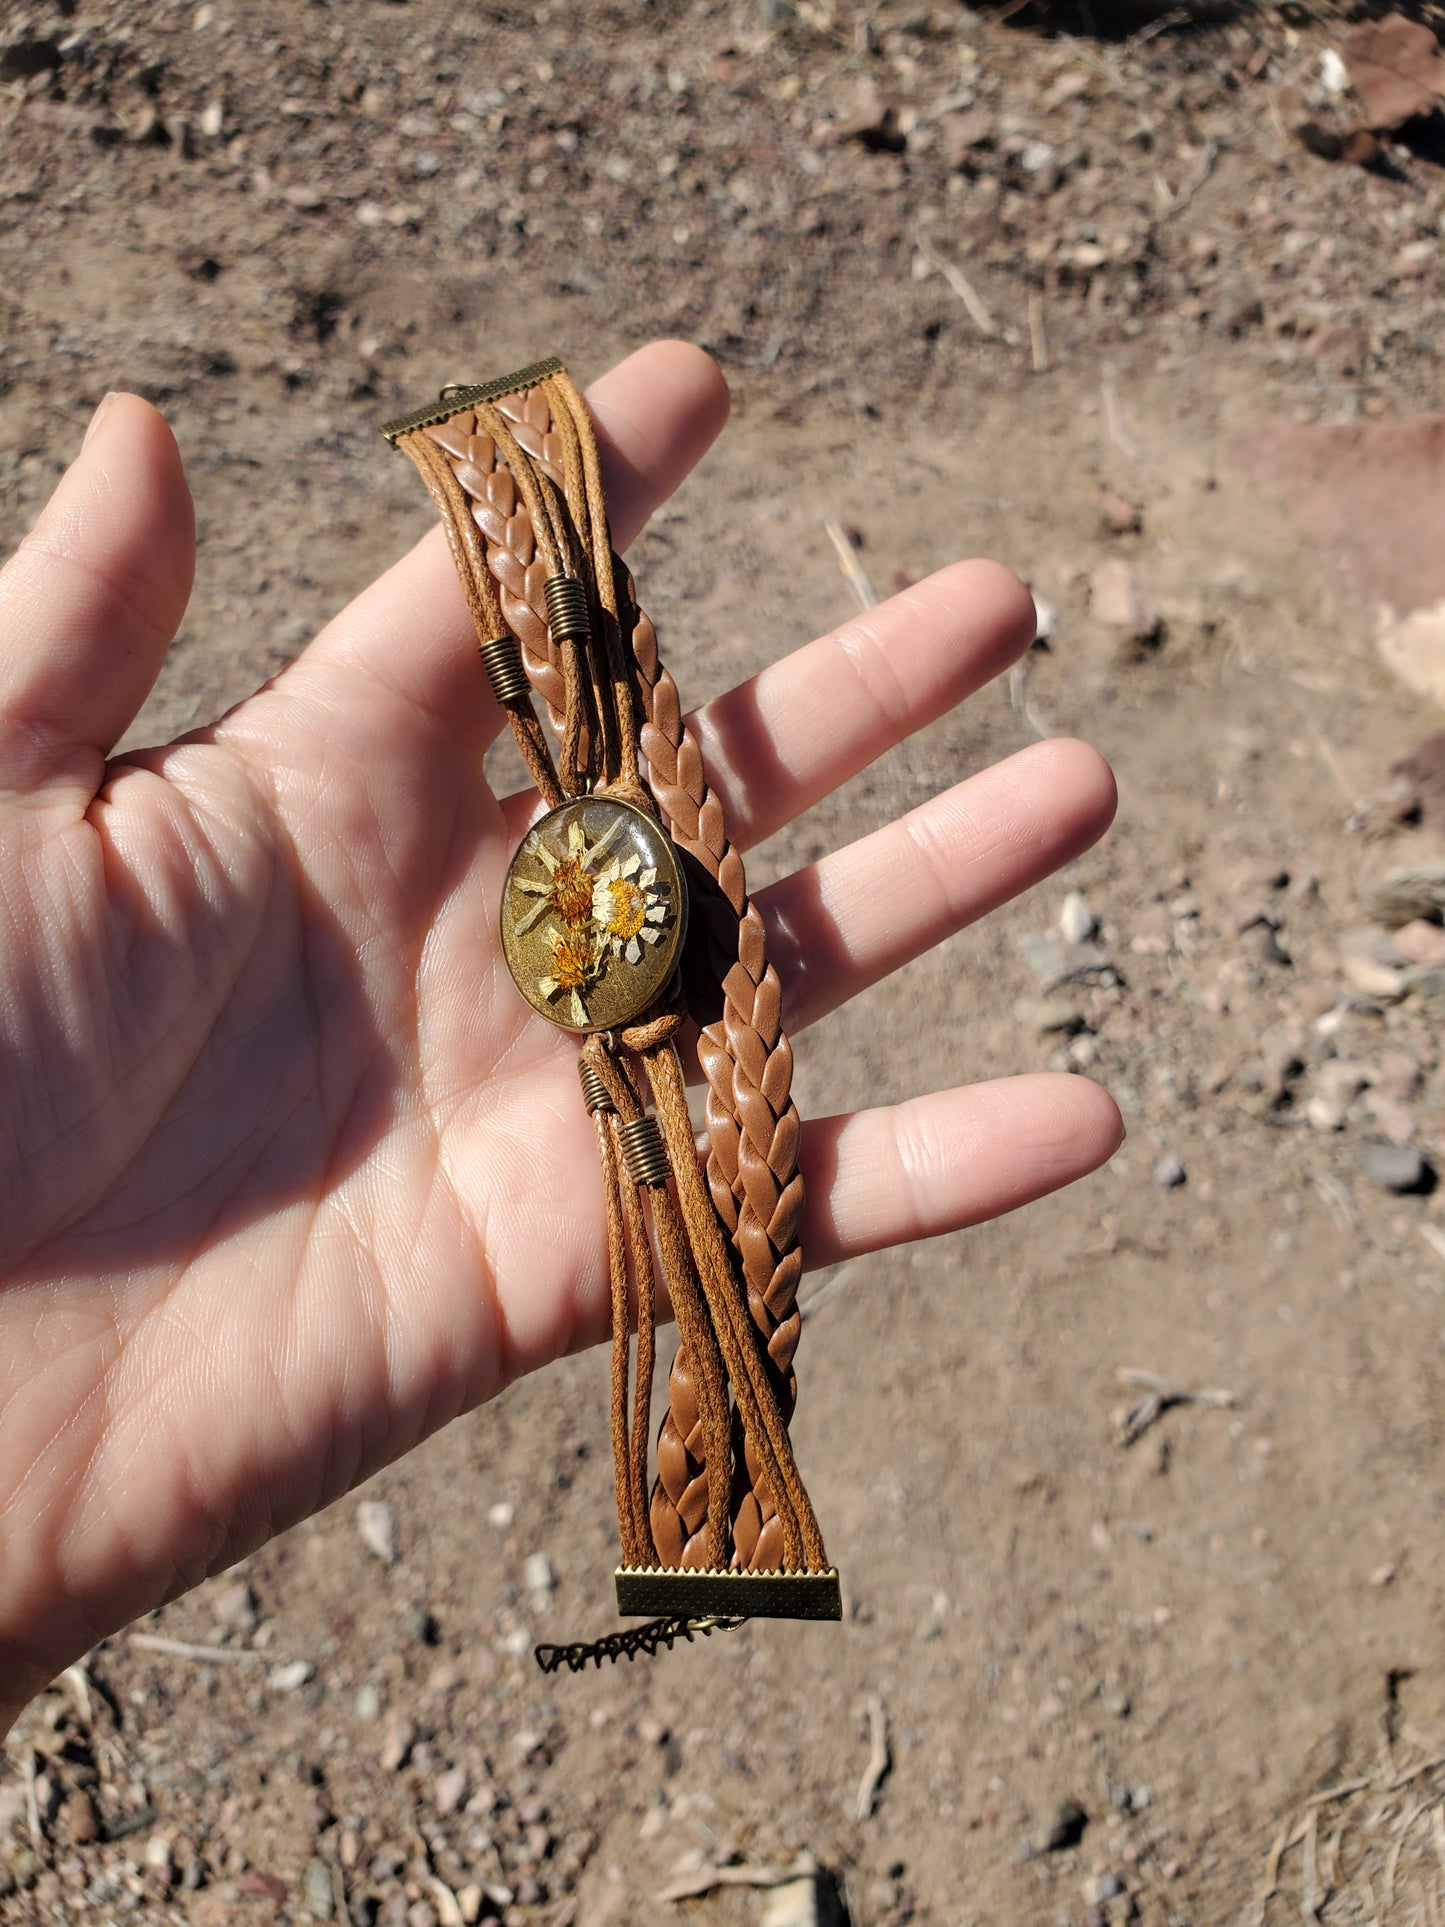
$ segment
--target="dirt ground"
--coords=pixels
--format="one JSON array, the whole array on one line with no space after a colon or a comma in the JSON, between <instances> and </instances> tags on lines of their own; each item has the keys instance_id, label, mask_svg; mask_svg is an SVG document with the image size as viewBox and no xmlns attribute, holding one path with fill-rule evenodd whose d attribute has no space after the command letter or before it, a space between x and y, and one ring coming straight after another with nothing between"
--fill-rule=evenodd
<instances>
[{"instance_id":1,"label":"dirt ground","mask_svg":"<svg viewBox=\"0 0 1445 1927\"><path fill-rule=\"evenodd\" d=\"M1131 1138L1107 1172L1013 1219L811 1280L795 1438L848 1598L841 1628L760 1624L603 1675L544 1680L530 1645L608 1630L615 1539L601 1354L520 1385L372 1482L398 1556L368 1549L350 1499L158 1615L146 1633L224 1651L213 1663L112 1640L28 1714L0 1765L0 1921L679 1923L1164 1923L1440 1921L1445 1878L1442 1431L1445 1394L1445 1102L1440 961L1401 971L1361 905L1386 870L1445 857L1438 835L1355 808L1441 719L1380 667L1369 610L1234 454L1268 417L1370 423L1439 405L1445 304L1445 140L1421 121L1364 169L1308 150L1290 116L1350 20L1321 6L972 12L951 3L292 0L8 2L0 16L0 541L21 534L107 387L140 389L175 423L198 502L202 557L192 609L137 738L204 721L290 658L326 616L427 527L430 509L375 427L436 389L559 351L584 379L655 333L684 333L717 354L737 397L727 436L633 553L640 589L692 701L851 613L825 517L850 525L878 593L967 552L997 555L1026 577L1052 618L1023 672L881 762L753 860L756 882L841 843L1040 733L1079 733L1111 757L1123 792L1118 827L1074 871L936 952L796 1044L805 1115L1050 1063L1088 1070L1118 1097ZM1126 1445L1122 1368L1230 1398L1143 1411ZM1145 607L1130 634L1104 620L1107 562ZM813 1901L736 1879L799 1866L817 1861ZM1082 891L1100 930L1072 947L1057 931L1066 891ZM890 1765L867 1800L858 1791L879 1733ZM1419 1154L1405 1191L1382 1151ZM661 1896L722 1870L702 1898Z\"/></svg>"}]
</instances>

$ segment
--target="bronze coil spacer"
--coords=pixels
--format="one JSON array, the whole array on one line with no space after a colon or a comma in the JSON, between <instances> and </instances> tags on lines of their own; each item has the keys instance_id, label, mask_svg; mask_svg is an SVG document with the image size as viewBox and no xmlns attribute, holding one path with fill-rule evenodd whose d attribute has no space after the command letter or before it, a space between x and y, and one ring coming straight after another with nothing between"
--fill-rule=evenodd
<instances>
[{"instance_id":1,"label":"bronze coil spacer","mask_svg":"<svg viewBox=\"0 0 1445 1927\"><path fill-rule=\"evenodd\" d=\"M564 575L555 575L545 580L544 591L549 625L554 642L569 638L585 645L591 638L591 622L586 588L582 580Z\"/></svg>"},{"instance_id":2,"label":"bronze coil spacer","mask_svg":"<svg viewBox=\"0 0 1445 1927\"><path fill-rule=\"evenodd\" d=\"M589 1114L604 1113L615 1114L615 1106L599 1073L585 1058L578 1058L578 1072L586 1107Z\"/></svg>"},{"instance_id":3,"label":"bronze coil spacer","mask_svg":"<svg viewBox=\"0 0 1445 1927\"><path fill-rule=\"evenodd\" d=\"M505 706L529 694L530 684L522 663L519 646L512 636L504 635L480 644L479 654L498 702Z\"/></svg>"},{"instance_id":4,"label":"bronze coil spacer","mask_svg":"<svg viewBox=\"0 0 1445 1927\"><path fill-rule=\"evenodd\" d=\"M645 1115L638 1119L622 1124L618 1133L624 1164L629 1178L641 1187L665 1184L671 1175L671 1165L654 1117Z\"/></svg>"}]
</instances>

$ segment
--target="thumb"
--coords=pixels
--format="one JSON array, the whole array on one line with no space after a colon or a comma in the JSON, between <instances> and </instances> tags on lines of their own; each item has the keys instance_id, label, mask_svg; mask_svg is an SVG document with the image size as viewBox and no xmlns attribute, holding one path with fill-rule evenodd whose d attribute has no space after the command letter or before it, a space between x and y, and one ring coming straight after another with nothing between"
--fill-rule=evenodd
<instances>
[{"instance_id":1,"label":"thumb","mask_svg":"<svg viewBox=\"0 0 1445 1927\"><path fill-rule=\"evenodd\" d=\"M96 790L101 764L138 711L154 683L190 595L195 559L194 512L174 434L156 410L136 395L111 394L98 407L82 447L29 535L0 575L0 788L25 792L49 785Z\"/></svg>"}]
</instances>

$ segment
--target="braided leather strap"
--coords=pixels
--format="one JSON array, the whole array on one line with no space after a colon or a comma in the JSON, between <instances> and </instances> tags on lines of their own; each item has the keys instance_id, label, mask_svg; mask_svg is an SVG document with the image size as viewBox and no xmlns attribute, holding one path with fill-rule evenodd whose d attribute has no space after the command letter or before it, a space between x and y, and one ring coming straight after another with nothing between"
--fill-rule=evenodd
<instances>
[{"instance_id":1,"label":"braided leather strap","mask_svg":"<svg viewBox=\"0 0 1445 1927\"><path fill-rule=\"evenodd\" d=\"M685 723L676 683L659 661L655 629L636 601L631 575L616 557L621 618L637 671L643 710L642 741L652 792L680 849L713 888L694 889L694 915L705 944L692 944L687 980L690 1006L699 1025L698 1056L708 1086L709 1188L741 1263L751 1317L766 1347L777 1400L786 1418L795 1404L796 1384L791 1368L800 1330L795 1297L802 1266L797 1236L803 1193L797 1163L800 1125L791 1096L792 1052L781 1026L781 986L766 958L762 922L748 897L742 863L727 837L720 803L708 784L700 751ZM425 431L444 453L468 498L507 622L521 646L527 674L560 731L565 715L565 670L549 631L543 590L548 571L513 476L473 411L465 410ZM701 1562L705 1509L698 1506L697 1415L684 1359L671 1425L658 1440L662 1494L654 1495L653 1528L665 1563ZM774 1499L760 1479L754 1452L738 1424L734 1438L733 1540L738 1562L764 1570L777 1566L782 1555ZM562 486L562 449L544 384L496 402L518 443L557 486ZM672 1530L665 1496L682 1527Z\"/></svg>"}]
</instances>

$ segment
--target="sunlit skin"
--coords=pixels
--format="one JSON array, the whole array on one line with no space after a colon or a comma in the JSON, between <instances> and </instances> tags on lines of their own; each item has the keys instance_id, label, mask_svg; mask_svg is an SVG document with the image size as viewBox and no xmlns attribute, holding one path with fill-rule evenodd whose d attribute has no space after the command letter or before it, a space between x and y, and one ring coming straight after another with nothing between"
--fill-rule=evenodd
<instances>
[{"instance_id":1,"label":"sunlit skin","mask_svg":"<svg viewBox=\"0 0 1445 1927\"><path fill-rule=\"evenodd\" d=\"M609 1310L603 1203L591 1123L578 1097L575 1042L526 1007L503 968L497 931L506 864L537 811L535 796L497 797L477 772L504 720L477 668L475 637L441 532L433 531L331 622L289 669L221 720L169 746L112 756L159 672L186 605L195 561L192 510L174 437L147 403L119 395L104 410L33 532L0 576L0 1724L94 1641L252 1549L517 1377L607 1335ZM1074 857L1106 829L1116 801L1108 767L1084 744L1037 743L759 895L794 1032ZM978 690L1030 646L1034 611L1017 579L989 562L953 565L713 700L693 721L739 849L771 835L889 747ZM1112 1153L1122 1133L1112 1100L1081 1077L1028 1076L939 1093L806 1126L804 1251L813 1264L978 1222L1085 1174ZM634 354L592 389L616 539L624 549L723 427L727 389L711 360L668 342Z\"/></svg>"}]
</instances>

